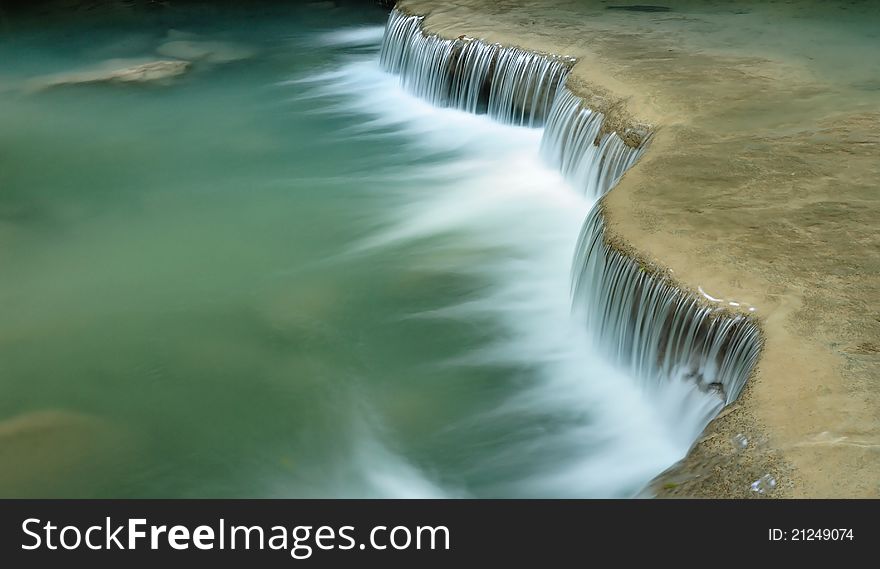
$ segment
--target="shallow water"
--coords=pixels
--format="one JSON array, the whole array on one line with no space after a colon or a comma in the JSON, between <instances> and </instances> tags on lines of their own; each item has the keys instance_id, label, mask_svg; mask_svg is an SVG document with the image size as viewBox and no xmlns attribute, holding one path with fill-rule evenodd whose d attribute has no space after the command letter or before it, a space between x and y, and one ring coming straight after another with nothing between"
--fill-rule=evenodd
<instances>
[{"instance_id":1,"label":"shallow water","mask_svg":"<svg viewBox=\"0 0 880 569\"><path fill-rule=\"evenodd\" d=\"M585 332L570 316L569 271L579 228L591 205L540 159L540 130L499 125L482 116L437 109L409 95L377 63L385 12L299 8L253 15L176 11L136 25L118 21L13 29L0 44L0 305L0 417L18 426L0 429L0 452L26 441L0 486L3 495L356 497L629 496L684 453L702 427L702 416L683 420L675 407L657 403L692 388L683 385L648 391L589 351ZM196 62L191 72L167 85L83 85L36 91L26 88L36 76L80 69L110 58L152 58L169 34L192 41L233 42L254 56L226 63ZM50 428L29 426L28 417L51 409ZM62 461L47 451L60 437L66 450ZM68 428L72 417L87 417L91 428Z\"/></svg>"}]
</instances>

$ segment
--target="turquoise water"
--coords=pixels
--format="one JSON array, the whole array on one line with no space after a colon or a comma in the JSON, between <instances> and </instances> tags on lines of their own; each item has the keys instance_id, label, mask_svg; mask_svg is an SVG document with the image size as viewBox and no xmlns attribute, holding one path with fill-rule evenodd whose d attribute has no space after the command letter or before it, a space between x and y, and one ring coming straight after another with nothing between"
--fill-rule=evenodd
<instances>
[{"instance_id":1,"label":"turquoise water","mask_svg":"<svg viewBox=\"0 0 880 569\"><path fill-rule=\"evenodd\" d=\"M579 227L591 205L539 159L540 130L497 125L485 118L434 108L408 95L377 64L384 12L368 9L303 7L244 13L171 11L136 21L116 18L9 27L0 44L0 450L0 494L8 496L261 497L628 496L687 451L692 435L660 412L629 379L585 350L584 332L570 318L569 269ZM41 76L71 72L117 58L157 59L165 41L220 42L237 57L223 63L197 59L189 72L166 83L73 85L36 90Z\"/></svg>"}]
</instances>

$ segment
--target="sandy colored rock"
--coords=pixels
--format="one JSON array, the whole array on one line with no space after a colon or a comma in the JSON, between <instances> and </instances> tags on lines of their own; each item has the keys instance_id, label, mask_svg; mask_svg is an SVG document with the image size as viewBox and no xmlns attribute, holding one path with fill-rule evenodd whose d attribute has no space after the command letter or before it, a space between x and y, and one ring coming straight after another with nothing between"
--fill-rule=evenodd
<instances>
[{"instance_id":1,"label":"sandy colored rock","mask_svg":"<svg viewBox=\"0 0 880 569\"><path fill-rule=\"evenodd\" d=\"M43 410L24 413L0 420L0 493L0 497L89 497L103 490L102 484L129 464L131 459L130 442L120 430L110 423L99 418L64 410Z\"/></svg>"},{"instance_id":2,"label":"sandy colored rock","mask_svg":"<svg viewBox=\"0 0 880 569\"><path fill-rule=\"evenodd\" d=\"M467 36L577 58L568 86L606 114L612 130L635 124L649 124L656 130L647 153L604 200L609 232L647 262L667 268L684 289L754 306L767 342L757 369L736 407L712 424L686 459L657 480L652 489L663 496L759 497L749 486L759 476L770 473L779 481L773 496L814 497L880 497L880 275L880 105L878 39L880 5L873 3L791 1L784 3L676 0L665 13L608 10L602 2L578 1L405 0L404 9L426 15L425 28L447 37ZM738 451L731 441L740 433L756 443Z\"/></svg>"},{"instance_id":3,"label":"sandy colored rock","mask_svg":"<svg viewBox=\"0 0 880 569\"><path fill-rule=\"evenodd\" d=\"M188 61L170 60L163 60L144 62L136 62L129 60L108 60L94 67L77 71L51 75L35 79L29 83L28 87L32 90L43 90L57 87L101 83L135 83L162 83L184 74L189 70L191 65Z\"/></svg>"}]
</instances>

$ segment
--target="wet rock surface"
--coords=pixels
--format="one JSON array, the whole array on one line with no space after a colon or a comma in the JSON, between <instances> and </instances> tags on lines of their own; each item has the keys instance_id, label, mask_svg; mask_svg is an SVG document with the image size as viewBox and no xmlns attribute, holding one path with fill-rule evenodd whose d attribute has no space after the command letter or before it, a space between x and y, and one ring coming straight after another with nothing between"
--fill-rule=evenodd
<instances>
[{"instance_id":1,"label":"wet rock surface","mask_svg":"<svg viewBox=\"0 0 880 569\"><path fill-rule=\"evenodd\" d=\"M94 67L85 69L46 76L29 81L28 88L35 91L61 87L91 84L142 84L147 83L166 84L171 80L186 73L192 65L187 61L173 60L162 60L143 62L120 60L108 60Z\"/></svg>"},{"instance_id":2,"label":"wet rock surface","mask_svg":"<svg viewBox=\"0 0 880 569\"><path fill-rule=\"evenodd\" d=\"M468 36L578 58L567 85L587 102L607 115L609 127L619 131L638 123L657 125L648 151L604 200L609 237L629 244L642 260L670 269L678 283L695 292L701 287L723 303L754 306L766 338L762 359L735 413L715 421L706 432L720 436L703 439L676 469L688 482L676 485L674 495L755 497L750 484L770 473L778 482L771 495L826 497L880 497L880 415L880 358L872 346L880 345L880 318L873 307L880 303L880 199L876 182L879 176L880 91L870 88L880 72L875 54L880 5L797 0L773 4L754 3L747 12L736 1L676 2L674 12L609 11L602 2L558 0L552 2L460 0L436 2L404 0L406 10L427 14L425 27L447 37ZM743 453L732 453L730 438L741 432L751 441ZM834 434L828 441L815 439L823 432ZM726 428L734 420L742 426Z\"/></svg>"},{"instance_id":3,"label":"wet rock surface","mask_svg":"<svg viewBox=\"0 0 880 569\"><path fill-rule=\"evenodd\" d=\"M61 409L46 409L23 413L0 420L0 485L0 497L88 497L99 491L102 485L132 462L130 440L117 426L105 420L85 414Z\"/></svg>"}]
</instances>

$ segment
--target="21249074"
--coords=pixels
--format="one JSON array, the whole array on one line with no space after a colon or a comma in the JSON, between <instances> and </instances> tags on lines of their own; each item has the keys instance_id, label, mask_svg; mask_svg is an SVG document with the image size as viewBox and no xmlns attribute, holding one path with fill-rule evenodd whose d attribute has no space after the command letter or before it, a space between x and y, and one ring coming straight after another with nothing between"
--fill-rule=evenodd
<instances>
[{"instance_id":1,"label":"21249074","mask_svg":"<svg viewBox=\"0 0 880 569\"><path fill-rule=\"evenodd\" d=\"M771 541L854 541L854 536L852 528L794 528L786 530L775 528L768 529L768 539Z\"/></svg>"}]
</instances>

